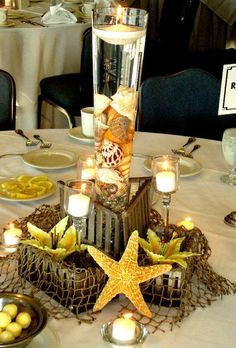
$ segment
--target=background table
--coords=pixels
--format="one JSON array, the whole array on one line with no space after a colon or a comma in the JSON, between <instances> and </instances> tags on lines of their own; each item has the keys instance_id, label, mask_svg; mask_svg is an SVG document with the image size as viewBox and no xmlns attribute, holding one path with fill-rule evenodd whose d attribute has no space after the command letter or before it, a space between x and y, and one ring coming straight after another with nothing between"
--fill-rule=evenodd
<instances>
[{"instance_id":1,"label":"background table","mask_svg":"<svg viewBox=\"0 0 236 348\"><path fill-rule=\"evenodd\" d=\"M213 253L209 260L215 271L236 283L236 229L226 225L223 221L225 215L230 212L236 210L236 187L229 186L220 181L220 177L227 169L222 155L220 142L201 139L197 140L201 147L193 156L203 165L202 171L197 175L180 179L180 186L178 192L173 195L170 211L170 220L173 224L191 215L194 224L200 228L206 236ZM184 347L199 348L234 348L236 340L235 324L236 320L236 295L227 295L205 308L199 308L182 321L179 328L175 326L172 332L167 328L166 333L159 331L154 334L150 334L142 348L167 348L171 347L180 348ZM49 320L48 327L54 331L59 336L62 347L72 348L76 345L81 348L94 347L101 348L106 346L100 335L100 328L103 323L116 317L119 306L116 300L105 307L92 325L86 324L79 325L75 319ZM158 154L170 153L171 147L178 147L186 141L185 137L160 134L142 133L135 133L134 152L150 154ZM54 171L42 171L24 164L21 157L5 157L0 159L0 177L20 175L24 173L33 174L47 173L56 180L76 178L76 167ZM0 219L0 230L9 222L21 216L26 216L42 203L54 204L59 201L59 193L42 201L25 203L1 202ZM79 154L93 151L93 146L84 144L68 136L68 130L36 130L45 140L54 142L52 148L70 149ZM30 151L24 145L24 140L11 132L0 132L0 143L1 153L8 153L10 147L13 152ZM132 167L132 174L137 176L150 174L143 166L143 159L134 157ZM28 132L29 136L34 133ZM157 207L161 204L157 202Z\"/></svg>"},{"instance_id":2,"label":"background table","mask_svg":"<svg viewBox=\"0 0 236 348\"><path fill-rule=\"evenodd\" d=\"M89 24L85 23L79 23L67 25L59 25L48 27L34 26L34 25L22 23L18 20L11 20L16 23L16 27L0 27L0 68L7 71L12 74L16 83L17 105L17 115L16 128L32 129L37 128L37 106L39 91L40 93L39 84L40 80L45 77L65 73L80 72L80 67L82 43L82 34ZM35 13L26 12L28 16L32 17Z\"/></svg>"}]
</instances>

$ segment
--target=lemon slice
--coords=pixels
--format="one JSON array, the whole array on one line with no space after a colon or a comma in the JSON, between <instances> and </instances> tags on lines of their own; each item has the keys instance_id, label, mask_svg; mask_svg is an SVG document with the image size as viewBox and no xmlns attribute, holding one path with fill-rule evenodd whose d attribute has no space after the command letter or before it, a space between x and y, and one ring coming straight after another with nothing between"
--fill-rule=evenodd
<instances>
[{"instance_id":1,"label":"lemon slice","mask_svg":"<svg viewBox=\"0 0 236 348\"><path fill-rule=\"evenodd\" d=\"M37 196L40 196L46 193L47 192L47 188L43 186L35 184L32 184L31 187L37 194Z\"/></svg>"},{"instance_id":2,"label":"lemon slice","mask_svg":"<svg viewBox=\"0 0 236 348\"><path fill-rule=\"evenodd\" d=\"M29 175L21 175L17 177L16 176L16 180L25 185L27 185L31 178L32 179L33 177Z\"/></svg>"},{"instance_id":3,"label":"lemon slice","mask_svg":"<svg viewBox=\"0 0 236 348\"><path fill-rule=\"evenodd\" d=\"M32 177L29 181L30 184L36 183L40 181L48 181L48 177L45 175L40 175Z\"/></svg>"},{"instance_id":4,"label":"lemon slice","mask_svg":"<svg viewBox=\"0 0 236 348\"><path fill-rule=\"evenodd\" d=\"M15 194L15 198L26 199L37 197L37 191L33 189L28 188L23 191L19 192L17 192Z\"/></svg>"},{"instance_id":5,"label":"lemon slice","mask_svg":"<svg viewBox=\"0 0 236 348\"><path fill-rule=\"evenodd\" d=\"M54 184L52 183L54 182L47 180L49 181L41 181L37 182L37 186L40 186L45 188L47 190L45 191L50 191L52 188Z\"/></svg>"}]
</instances>

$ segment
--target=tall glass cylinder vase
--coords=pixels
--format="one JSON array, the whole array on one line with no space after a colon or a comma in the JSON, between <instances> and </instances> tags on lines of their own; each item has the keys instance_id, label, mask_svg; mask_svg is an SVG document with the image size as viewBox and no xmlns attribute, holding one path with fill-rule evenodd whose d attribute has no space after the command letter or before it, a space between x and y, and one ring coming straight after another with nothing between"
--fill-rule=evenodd
<instances>
[{"instance_id":1,"label":"tall glass cylinder vase","mask_svg":"<svg viewBox=\"0 0 236 348\"><path fill-rule=\"evenodd\" d=\"M129 177L132 153L132 148L134 133L138 100L138 89L140 82L146 35L147 17L146 11L139 9L117 7L119 8L98 8L93 13L93 59L94 93L95 137L95 156L96 164L95 187L97 198L103 205L108 207L117 212L122 211L126 206L128 195Z\"/></svg>"}]
</instances>

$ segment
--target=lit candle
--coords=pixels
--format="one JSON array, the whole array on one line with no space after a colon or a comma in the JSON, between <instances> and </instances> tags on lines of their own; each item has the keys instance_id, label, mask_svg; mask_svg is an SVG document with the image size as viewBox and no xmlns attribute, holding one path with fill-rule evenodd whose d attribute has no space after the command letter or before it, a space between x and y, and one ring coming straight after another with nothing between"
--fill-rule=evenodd
<instances>
[{"instance_id":1,"label":"lit candle","mask_svg":"<svg viewBox=\"0 0 236 348\"><path fill-rule=\"evenodd\" d=\"M14 224L10 224L8 229L4 231L3 237L4 239L4 244L7 246L15 246L19 244L21 235L22 235L22 230L18 228L15 228ZM15 248L10 249L7 251L14 251L17 249Z\"/></svg>"},{"instance_id":2,"label":"lit candle","mask_svg":"<svg viewBox=\"0 0 236 348\"><path fill-rule=\"evenodd\" d=\"M82 168L81 178L85 180L89 180L94 179L95 175L94 160L92 158L88 158L85 164L85 166L86 167Z\"/></svg>"},{"instance_id":3,"label":"lit candle","mask_svg":"<svg viewBox=\"0 0 236 348\"><path fill-rule=\"evenodd\" d=\"M132 314L126 313L123 318L119 318L115 320L114 320L112 328L112 338L116 340L117 341L124 342L128 342L134 340L136 336L136 322L129 318L131 318Z\"/></svg>"},{"instance_id":4,"label":"lit candle","mask_svg":"<svg viewBox=\"0 0 236 348\"><path fill-rule=\"evenodd\" d=\"M123 45L130 44L141 38L145 36L146 30L141 27L136 26L132 25L125 25L118 22L123 20L122 19L122 10L121 6L119 6L117 11L116 24L112 25L101 25L95 28L93 28L95 34L101 39L108 43L118 45Z\"/></svg>"},{"instance_id":5,"label":"lit candle","mask_svg":"<svg viewBox=\"0 0 236 348\"><path fill-rule=\"evenodd\" d=\"M183 226L184 227L188 230L192 230L194 227L194 225L192 221L191 217L187 217L186 219L185 217L185 220L178 222L177 225L179 227Z\"/></svg>"},{"instance_id":6,"label":"lit candle","mask_svg":"<svg viewBox=\"0 0 236 348\"><path fill-rule=\"evenodd\" d=\"M87 215L89 211L90 199L91 198L81 193L77 193L79 194L73 194L69 197L68 208L68 214L69 214L74 217L83 217Z\"/></svg>"},{"instance_id":7,"label":"lit candle","mask_svg":"<svg viewBox=\"0 0 236 348\"><path fill-rule=\"evenodd\" d=\"M170 193L175 191L176 189L176 176L174 172L170 171L163 171L156 174L156 187L158 191L166 193Z\"/></svg>"}]
</instances>

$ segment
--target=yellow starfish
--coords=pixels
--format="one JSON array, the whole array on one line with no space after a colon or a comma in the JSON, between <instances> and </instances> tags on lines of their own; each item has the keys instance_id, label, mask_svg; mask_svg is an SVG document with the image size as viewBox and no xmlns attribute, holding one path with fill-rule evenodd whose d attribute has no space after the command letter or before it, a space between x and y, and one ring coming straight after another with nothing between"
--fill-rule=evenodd
<instances>
[{"instance_id":1,"label":"yellow starfish","mask_svg":"<svg viewBox=\"0 0 236 348\"><path fill-rule=\"evenodd\" d=\"M141 267L139 266L137 261L138 257L138 231L134 231L130 237L126 248L119 262L112 259L94 247L88 246L89 253L109 277L108 281L96 302L93 309L94 312L100 310L119 293L125 294L137 309L144 315L150 318L152 315L143 298L143 296L140 290L139 284L152 278L154 278L170 270L172 266L166 264Z\"/></svg>"}]
</instances>

